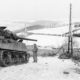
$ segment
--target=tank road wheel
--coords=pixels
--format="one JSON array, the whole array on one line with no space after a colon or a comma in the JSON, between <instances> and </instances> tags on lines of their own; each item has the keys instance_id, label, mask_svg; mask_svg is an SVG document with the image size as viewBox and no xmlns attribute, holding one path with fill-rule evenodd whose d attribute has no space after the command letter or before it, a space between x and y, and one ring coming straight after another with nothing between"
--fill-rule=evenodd
<instances>
[{"instance_id":1,"label":"tank road wheel","mask_svg":"<svg viewBox=\"0 0 80 80\"><path fill-rule=\"evenodd\" d=\"M16 58L16 54L14 52L10 53L12 54L12 63L13 65L17 63L16 60L17 62Z\"/></svg>"},{"instance_id":2,"label":"tank road wheel","mask_svg":"<svg viewBox=\"0 0 80 80\"><path fill-rule=\"evenodd\" d=\"M20 55L15 55L14 64L16 64L16 65L20 63L19 56Z\"/></svg>"},{"instance_id":3,"label":"tank road wheel","mask_svg":"<svg viewBox=\"0 0 80 80\"><path fill-rule=\"evenodd\" d=\"M25 54L25 63L27 63L28 62L27 58L27 54Z\"/></svg>"},{"instance_id":4,"label":"tank road wheel","mask_svg":"<svg viewBox=\"0 0 80 80\"><path fill-rule=\"evenodd\" d=\"M3 57L5 65L6 66L10 66L12 63L11 55L12 54L8 53L3 54L6 56L4 57Z\"/></svg>"},{"instance_id":5,"label":"tank road wheel","mask_svg":"<svg viewBox=\"0 0 80 80\"><path fill-rule=\"evenodd\" d=\"M29 54L25 52L25 62L28 62L30 57L30 54Z\"/></svg>"},{"instance_id":6,"label":"tank road wheel","mask_svg":"<svg viewBox=\"0 0 80 80\"><path fill-rule=\"evenodd\" d=\"M12 60L11 59L11 55L12 54L8 53L8 51L1 51L0 57L1 61L2 64L0 65L6 67L11 65L12 64L11 62Z\"/></svg>"},{"instance_id":7,"label":"tank road wheel","mask_svg":"<svg viewBox=\"0 0 80 80\"><path fill-rule=\"evenodd\" d=\"M4 64L2 56L3 54L3 50L0 50L0 66L4 66Z\"/></svg>"},{"instance_id":8,"label":"tank road wheel","mask_svg":"<svg viewBox=\"0 0 80 80\"><path fill-rule=\"evenodd\" d=\"M19 55L16 55L16 64L19 64Z\"/></svg>"},{"instance_id":9,"label":"tank road wheel","mask_svg":"<svg viewBox=\"0 0 80 80\"><path fill-rule=\"evenodd\" d=\"M21 54L21 63L24 63L25 61L25 55L23 54Z\"/></svg>"},{"instance_id":10,"label":"tank road wheel","mask_svg":"<svg viewBox=\"0 0 80 80\"><path fill-rule=\"evenodd\" d=\"M13 54L12 57L12 63L14 64L18 64L18 56L15 54Z\"/></svg>"},{"instance_id":11,"label":"tank road wheel","mask_svg":"<svg viewBox=\"0 0 80 80\"><path fill-rule=\"evenodd\" d=\"M31 54L27 54L27 63L29 61L30 55Z\"/></svg>"},{"instance_id":12,"label":"tank road wheel","mask_svg":"<svg viewBox=\"0 0 80 80\"><path fill-rule=\"evenodd\" d=\"M19 54L19 62L20 64L25 63L25 55L23 54Z\"/></svg>"},{"instance_id":13,"label":"tank road wheel","mask_svg":"<svg viewBox=\"0 0 80 80\"><path fill-rule=\"evenodd\" d=\"M22 58L21 54L18 55L19 59L19 64L23 63L22 62Z\"/></svg>"},{"instance_id":14,"label":"tank road wheel","mask_svg":"<svg viewBox=\"0 0 80 80\"><path fill-rule=\"evenodd\" d=\"M26 58L25 54L23 54L22 57L23 62L25 62L25 58Z\"/></svg>"}]
</instances>

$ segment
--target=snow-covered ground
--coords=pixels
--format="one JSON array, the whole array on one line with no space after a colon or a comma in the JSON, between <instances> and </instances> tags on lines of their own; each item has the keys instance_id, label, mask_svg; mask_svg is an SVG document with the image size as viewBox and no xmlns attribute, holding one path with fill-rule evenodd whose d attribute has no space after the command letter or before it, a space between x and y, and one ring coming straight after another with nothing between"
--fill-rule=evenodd
<instances>
[{"instance_id":1,"label":"snow-covered ground","mask_svg":"<svg viewBox=\"0 0 80 80\"><path fill-rule=\"evenodd\" d=\"M74 64L71 60L61 60L56 57L48 57L44 58L46 57L41 58L43 57L38 57L38 63L33 63L33 60L34 59L30 58L30 62L29 63L20 65L7 67L5 68L1 68L0 73L0 80L80 80L79 67L75 65ZM77 69L77 73L76 71Z\"/></svg>"}]
</instances>

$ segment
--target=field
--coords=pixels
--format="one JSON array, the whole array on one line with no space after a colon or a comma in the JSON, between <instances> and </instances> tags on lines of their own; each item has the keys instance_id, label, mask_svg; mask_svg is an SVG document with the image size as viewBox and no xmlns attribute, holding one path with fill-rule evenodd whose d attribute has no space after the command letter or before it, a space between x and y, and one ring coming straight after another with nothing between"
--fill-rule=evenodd
<instances>
[{"instance_id":1,"label":"field","mask_svg":"<svg viewBox=\"0 0 80 80\"><path fill-rule=\"evenodd\" d=\"M38 63L33 63L33 58L31 57L29 61L29 63L25 64L12 66L4 68L1 68L0 71L0 80L80 80L80 67L74 64L75 63L70 60L71 59L64 60L58 59L58 57L56 56L54 57L38 57Z\"/></svg>"},{"instance_id":2,"label":"field","mask_svg":"<svg viewBox=\"0 0 80 80\"><path fill-rule=\"evenodd\" d=\"M66 53L67 49L68 51L67 47L66 45L66 47L62 48L64 47L59 48L49 47L38 47L38 53L37 51L38 56L46 57L50 56L51 57L52 56L53 58L53 56L62 54ZM80 48L73 48L73 56L76 57L80 58ZM28 52L31 56L33 55L32 48L33 50L32 46L27 45L29 46L27 46Z\"/></svg>"}]
</instances>

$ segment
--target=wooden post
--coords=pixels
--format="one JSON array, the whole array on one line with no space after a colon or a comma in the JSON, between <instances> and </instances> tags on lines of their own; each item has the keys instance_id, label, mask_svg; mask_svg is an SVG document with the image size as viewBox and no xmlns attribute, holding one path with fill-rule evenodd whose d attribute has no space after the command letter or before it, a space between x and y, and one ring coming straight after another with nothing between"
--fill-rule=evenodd
<instances>
[{"instance_id":1,"label":"wooden post","mask_svg":"<svg viewBox=\"0 0 80 80\"><path fill-rule=\"evenodd\" d=\"M72 19L71 21L72 17L72 4L70 4L70 10L69 23L69 31L68 44L68 53L69 57L71 57L73 53L73 42L72 29L72 21L71 23Z\"/></svg>"}]
</instances>

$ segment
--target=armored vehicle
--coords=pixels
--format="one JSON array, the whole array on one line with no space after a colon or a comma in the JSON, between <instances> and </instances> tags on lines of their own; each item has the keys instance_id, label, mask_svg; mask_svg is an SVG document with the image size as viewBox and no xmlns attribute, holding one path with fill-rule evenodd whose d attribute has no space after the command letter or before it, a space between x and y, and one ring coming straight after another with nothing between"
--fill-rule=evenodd
<instances>
[{"instance_id":1,"label":"armored vehicle","mask_svg":"<svg viewBox=\"0 0 80 80\"><path fill-rule=\"evenodd\" d=\"M23 42L23 40L37 41L37 40L25 38L22 38L20 37L8 30L6 30L6 27L1 26L0 29L0 66L5 67L12 65L20 64L27 63L29 59L29 56L31 55L28 54L26 46Z\"/></svg>"}]
</instances>

